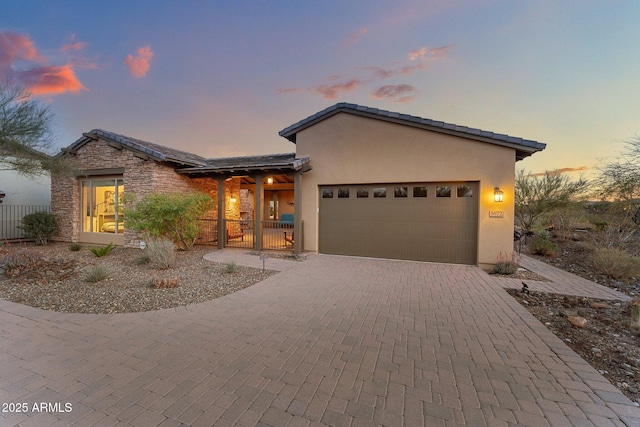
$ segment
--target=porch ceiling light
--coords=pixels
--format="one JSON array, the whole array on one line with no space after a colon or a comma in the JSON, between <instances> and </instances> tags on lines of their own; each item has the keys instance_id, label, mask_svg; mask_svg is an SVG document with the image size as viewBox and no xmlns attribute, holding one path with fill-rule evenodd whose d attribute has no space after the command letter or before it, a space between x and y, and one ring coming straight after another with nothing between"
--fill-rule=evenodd
<instances>
[{"instance_id":1,"label":"porch ceiling light","mask_svg":"<svg viewBox=\"0 0 640 427\"><path fill-rule=\"evenodd\" d=\"M494 202L503 202L503 192L499 187L495 187L494 190Z\"/></svg>"},{"instance_id":2,"label":"porch ceiling light","mask_svg":"<svg viewBox=\"0 0 640 427\"><path fill-rule=\"evenodd\" d=\"M269 184L273 184L273 177L268 177L267 179L267 183Z\"/></svg>"}]
</instances>

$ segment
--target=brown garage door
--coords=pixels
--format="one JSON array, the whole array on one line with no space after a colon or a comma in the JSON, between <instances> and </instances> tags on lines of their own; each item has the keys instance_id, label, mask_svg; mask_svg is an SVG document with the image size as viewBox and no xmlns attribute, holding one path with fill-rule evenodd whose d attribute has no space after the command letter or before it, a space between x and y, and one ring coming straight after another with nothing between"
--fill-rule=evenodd
<instances>
[{"instance_id":1,"label":"brown garage door","mask_svg":"<svg viewBox=\"0 0 640 427\"><path fill-rule=\"evenodd\" d=\"M319 249L320 253L399 259L467 264L477 264L478 186L477 182L450 183L429 183L325 186L320 187L319 238Z\"/></svg>"}]
</instances>

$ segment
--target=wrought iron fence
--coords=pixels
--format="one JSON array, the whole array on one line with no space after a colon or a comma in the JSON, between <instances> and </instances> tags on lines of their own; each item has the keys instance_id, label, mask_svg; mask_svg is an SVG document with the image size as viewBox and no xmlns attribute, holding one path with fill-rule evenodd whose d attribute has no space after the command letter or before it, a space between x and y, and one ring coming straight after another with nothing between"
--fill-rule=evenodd
<instances>
[{"instance_id":1,"label":"wrought iron fence","mask_svg":"<svg viewBox=\"0 0 640 427\"><path fill-rule=\"evenodd\" d=\"M262 228L262 250L293 251L293 246L295 239L293 224L285 221L277 220L265 220L261 222ZM248 220L240 220L224 219L226 234L224 247L245 248L250 249L255 248L255 232L254 221ZM196 243L202 245L211 245L213 246L218 244L218 219L200 219L202 227Z\"/></svg>"},{"instance_id":2,"label":"wrought iron fence","mask_svg":"<svg viewBox=\"0 0 640 427\"><path fill-rule=\"evenodd\" d=\"M196 244L203 245L217 245L218 239L218 219L198 219L201 226L201 229L196 241Z\"/></svg>"},{"instance_id":3,"label":"wrought iron fence","mask_svg":"<svg viewBox=\"0 0 640 427\"><path fill-rule=\"evenodd\" d=\"M284 222L279 220L265 220L261 222L263 231L262 238L263 250L279 250L288 251L293 250L294 235L293 230L293 223Z\"/></svg>"},{"instance_id":4,"label":"wrought iron fence","mask_svg":"<svg viewBox=\"0 0 640 427\"><path fill-rule=\"evenodd\" d=\"M241 220L225 219L226 238L225 247L246 248L254 248L254 230L253 221Z\"/></svg>"},{"instance_id":5,"label":"wrought iron fence","mask_svg":"<svg viewBox=\"0 0 640 427\"><path fill-rule=\"evenodd\" d=\"M22 219L29 214L42 211L50 212L50 205L0 205L0 240L5 241L24 239L24 234L23 230L19 228L22 224Z\"/></svg>"}]
</instances>

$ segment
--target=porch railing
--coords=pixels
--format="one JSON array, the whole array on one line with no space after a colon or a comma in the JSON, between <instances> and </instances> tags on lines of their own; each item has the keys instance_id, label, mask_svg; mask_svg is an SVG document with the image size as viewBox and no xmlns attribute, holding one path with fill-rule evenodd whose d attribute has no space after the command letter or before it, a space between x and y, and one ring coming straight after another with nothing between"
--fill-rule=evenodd
<instances>
[{"instance_id":1,"label":"porch railing","mask_svg":"<svg viewBox=\"0 0 640 427\"><path fill-rule=\"evenodd\" d=\"M254 228L253 221L245 220L239 220L225 219L226 238L225 247L243 248L247 248L249 249L254 248Z\"/></svg>"},{"instance_id":2,"label":"porch railing","mask_svg":"<svg viewBox=\"0 0 640 427\"><path fill-rule=\"evenodd\" d=\"M217 245L218 239L218 219L198 219L201 226L201 229L196 241L196 244L203 245L210 245L212 246Z\"/></svg>"},{"instance_id":3,"label":"porch railing","mask_svg":"<svg viewBox=\"0 0 640 427\"><path fill-rule=\"evenodd\" d=\"M26 215L42 211L50 212L50 205L0 205L0 240L5 241L24 239L24 232L19 228L22 224L22 220Z\"/></svg>"},{"instance_id":4,"label":"porch railing","mask_svg":"<svg viewBox=\"0 0 640 427\"><path fill-rule=\"evenodd\" d=\"M277 220L264 220L262 223L262 251L293 251L295 238L302 238L302 236L294 236L293 224ZM255 232L254 221L224 219L226 233L224 247L245 248L250 249L255 248ZM196 244L218 246L218 219L200 219L202 227L201 231L196 242Z\"/></svg>"},{"instance_id":5,"label":"porch railing","mask_svg":"<svg viewBox=\"0 0 640 427\"><path fill-rule=\"evenodd\" d=\"M262 220L263 235L262 238L263 250L273 250L292 251L293 249L294 236L293 231L293 224L277 220Z\"/></svg>"}]
</instances>

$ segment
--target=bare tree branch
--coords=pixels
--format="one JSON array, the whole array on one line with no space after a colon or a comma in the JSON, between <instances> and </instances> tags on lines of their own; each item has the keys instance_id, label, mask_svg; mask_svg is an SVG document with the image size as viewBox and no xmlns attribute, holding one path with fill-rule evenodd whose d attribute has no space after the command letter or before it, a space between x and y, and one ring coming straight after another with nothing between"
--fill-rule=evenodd
<instances>
[{"instance_id":1,"label":"bare tree branch","mask_svg":"<svg viewBox=\"0 0 640 427\"><path fill-rule=\"evenodd\" d=\"M0 86L0 167L16 171L29 177L46 173L53 168L57 168L57 160L50 155L54 145L52 131L53 116L48 107L42 106L20 87L7 84Z\"/></svg>"}]
</instances>

